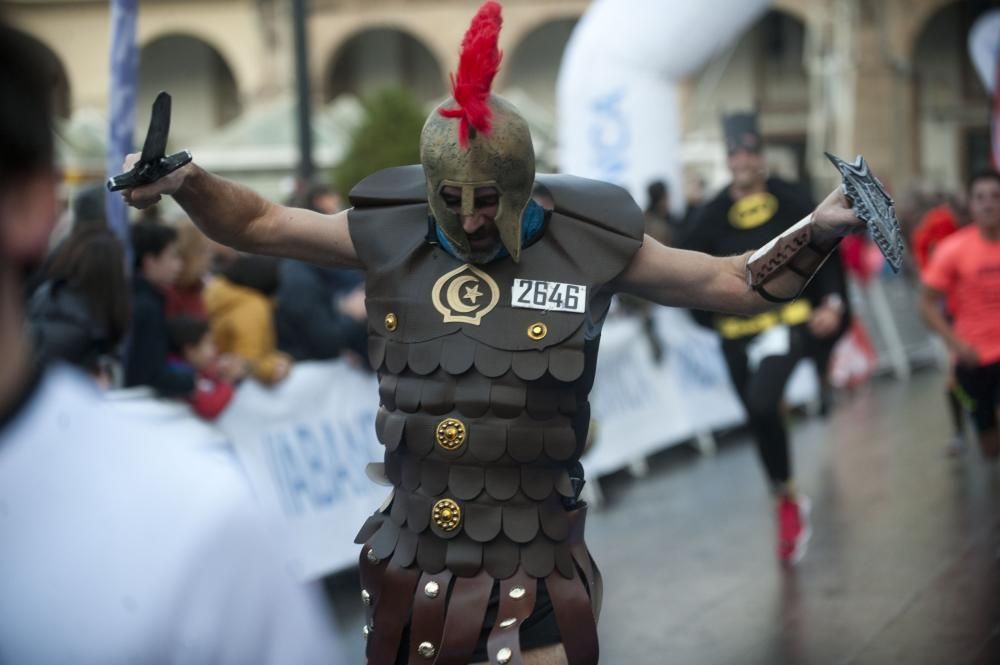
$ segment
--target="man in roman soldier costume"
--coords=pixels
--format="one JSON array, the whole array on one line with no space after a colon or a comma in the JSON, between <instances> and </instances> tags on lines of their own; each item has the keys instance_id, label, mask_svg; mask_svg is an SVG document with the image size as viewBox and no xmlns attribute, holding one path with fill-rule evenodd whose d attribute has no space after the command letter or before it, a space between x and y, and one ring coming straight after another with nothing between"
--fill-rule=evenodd
<instances>
[{"instance_id":1,"label":"man in roman soldier costume","mask_svg":"<svg viewBox=\"0 0 1000 665\"><path fill-rule=\"evenodd\" d=\"M743 313L762 311L770 299L795 297L844 234L864 228L838 190L801 223L756 254L722 258L668 248L643 235L643 214L623 188L567 175L536 175L528 123L511 104L489 91L499 65L500 5L488 1L478 12L464 40L452 96L431 113L421 135L421 165L393 168L369 176L350 193L352 209L330 216L271 204L247 189L188 164L150 184L125 190L126 201L143 208L169 193L210 237L245 251L292 257L325 265L362 268L366 273L370 360L380 377L377 433L386 457L369 472L393 488L388 501L363 524L358 537L369 665L411 664L464 665L468 663L593 665L599 659L596 626L601 604L601 578L583 540L586 508L577 498L584 477L579 462L589 423L588 395L593 382L601 327L614 292L628 292L662 304Z\"/></svg>"}]
</instances>

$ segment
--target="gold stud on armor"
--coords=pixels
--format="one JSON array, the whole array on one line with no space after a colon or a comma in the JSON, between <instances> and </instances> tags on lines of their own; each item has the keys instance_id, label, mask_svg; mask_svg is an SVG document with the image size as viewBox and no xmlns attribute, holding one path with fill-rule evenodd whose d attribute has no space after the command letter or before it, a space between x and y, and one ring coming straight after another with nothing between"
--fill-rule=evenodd
<instances>
[{"instance_id":1,"label":"gold stud on armor","mask_svg":"<svg viewBox=\"0 0 1000 665\"><path fill-rule=\"evenodd\" d=\"M449 451L458 449L463 445L466 439L467 428L464 423L457 419L452 418L448 418L441 421L437 427L436 432L436 440L439 445Z\"/></svg>"},{"instance_id":2,"label":"gold stud on armor","mask_svg":"<svg viewBox=\"0 0 1000 665\"><path fill-rule=\"evenodd\" d=\"M436 598L439 594L440 588L438 583L434 581L431 581L426 584L424 588L424 592L427 597L432 599Z\"/></svg>"},{"instance_id":3,"label":"gold stud on armor","mask_svg":"<svg viewBox=\"0 0 1000 665\"><path fill-rule=\"evenodd\" d=\"M516 624L518 620L515 618L511 618L503 620L499 624L500 629L506 629Z\"/></svg>"},{"instance_id":4,"label":"gold stud on armor","mask_svg":"<svg viewBox=\"0 0 1000 665\"><path fill-rule=\"evenodd\" d=\"M461 509L455 501L446 498L440 500L435 503L432 509L432 516L435 524L444 531L449 532L457 528L461 520Z\"/></svg>"},{"instance_id":5,"label":"gold stud on armor","mask_svg":"<svg viewBox=\"0 0 1000 665\"><path fill-rule=\"evenodd\" d=\"M425 641L420 644L417 649L419 655L425 658L429 659L435 656L436 650L433 644Z\"/></svg>"},{"instance_id":6,"label":"gold stud on armor","mask_svg":"<svg viewBox=\"0 0 1000 665\"><path fill-rule=\"evenodd\" d=\"M389 332L393 332L397 329L398 323L397 316L391 312L386 315L384 321L385 327Z\"/></svg>"},{"instance_id":7,"label":"gold stud on armor","mask_svg":"<svg viewBox=\"0 0 1000 665\"><path fill-rule=\"evenodd\" d=\"M505 665L510 662L512 656L512 652L510 648L505 647L497 651L496 657L497 661L500 665Z\"/></svg>"},{"instance_id":8,"label":"gold stud on armor","mask_svg":"<svg viewBox=\"0 0 1000 665\"><path fill-rule=\"evenodd\" d=\"M371 597L368 591L363 588L361 592L361 597L362 601L365 606L371 606Z\"/></svg>"},{"instance_id":9,"label":"gold stud on armor","mask_svg":"<svg viewBox=\"0 0 1000 665\"><path fill-rule=\"evenodd\" d=\"M518 600L524 597L526 593L525 589L522 587L513 587L509 592L509 597L515 600Z\"/></svg>"},{"instance_id":10,"label":"gold stud on armor","mask_svg":"<svg viewBox=\"0 0 1000 665\"><path fill-rule=\"evenodd\" d=\"M548 331L547 327L544 323L538 322L540 323L535 323L529 326L527 333L530 339L535 341L539 341L545 338Z\"/></svg>"},{"instance_id":11,"label":"gold stud on armor","mask_svg":"<svg viewBox=\"0 0 1000 665\"><path fill-rule=\"evenodd\" d=\"M370 548L366 555L368 562L376 566L380 561L374 552L374 550Z\"/></svg>"}]
</instances>

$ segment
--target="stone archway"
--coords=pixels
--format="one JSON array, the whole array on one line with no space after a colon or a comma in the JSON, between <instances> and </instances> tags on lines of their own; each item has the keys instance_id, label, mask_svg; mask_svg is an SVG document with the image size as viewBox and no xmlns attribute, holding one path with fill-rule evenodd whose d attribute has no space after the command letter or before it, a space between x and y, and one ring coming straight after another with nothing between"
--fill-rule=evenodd
<instances>
[{"instance_id":1,"label":"stone archway","mask_svg":"<svg viewBox=\"0 0 1000 665\"><path fill-rule=\"evenodd\" d=\"M791 180L808 183L809 177L807 166L807 145L810 105L810 80L804 57L807 26L800 16L781 10L770 10L753 29L759 32L758 41L757 109L760 113L761 129L766 138L765 149L770 167L776 174Z\"/></svg>"},{"instance_id":2,"label":"stone archway","mask_svg":"<svg viewBox=\"0 0 1000 665\"><path fill-rule=\"evenodd\" d=\"M966 12L977 15L990 8L995 7L995 0L906 0L898 4L902 6L900 26L897 42L900 46L902 53L915 54L919 39L926 31L928 27L934 25L934 19L942 12L948 10L950 5L961 5Z\"/></svg>"},{"instance_id":3,"label":"stone archway","mask_svg":"<svg viewBox=\"0 0 1000 665\"><path fill-rule=\"evenodd\" d=\"M365 29L347 38L330 58L324 83L324 101L330 101L344 93L363 96L386 86L398 86L408 89L420 102L429 103L443 98L446 93L444 73L438 60L424 43L409 33L395 28L379 27Z\"/></svg>"},{"instance_id":4,"label":"stone archway","mask_svg":"<svg viewBox=\"0 0 1000 665\"><path fill-rule=\"evenodd\" d=\"M786 11L782 8L770 10L741 35L732 46L715 57L694 76L689 79L685 113L686 119L686 165L693 180L707 183L711 187L718 186L728 178L723 162L721 118L727 113L742 111L757 111L771 170L779 176L793 180L808 180L807 144L810 109L810 75L803 59L808 25L797 11Z\"/></svg>"},{"instance_id":5,"label":"stone archway","mask_svg":"<svg viewBox=\"0 0 1000 665\"><path fill-rule=\"evenodd\" d=\"M140 72L136 119L138 136L142 137L152 101L161 89L170 92L173 98L171 134L172 145L179 146L190 144L237 117L242 109L238 86L232 69L217 49L199 37L181 33L161 35L143 45L140 52Z\"/></svg>"},{"instance_id":6,"label":"stone archway","mask_svg":"<svg viewBox=\"0 0 1000 665\"><path fill-rule=\"evenodd\" d=\"M505 56L507 61L502 69L498 89L515 88L526 95L537 105L554 113L556 105L555 87L564 52L568 41L580 17L570 17L546 21L527 32L517 45Z\"/></svg>"}]
</instances>

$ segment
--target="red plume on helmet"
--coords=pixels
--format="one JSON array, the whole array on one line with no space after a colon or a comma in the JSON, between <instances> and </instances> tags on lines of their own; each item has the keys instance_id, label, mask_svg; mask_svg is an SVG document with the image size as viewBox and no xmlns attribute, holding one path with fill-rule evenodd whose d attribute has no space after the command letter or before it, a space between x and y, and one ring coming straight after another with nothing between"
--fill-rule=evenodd
<instances>
[{"instance_id":1,"label":"red plume on helmet","mask_svg":"<svg viewBox=\"0 0 1000 665\"><path fill-rule=\"evenodd\" d=\"M473 129L487 135L492 130L492 112L487 104L493 80L499 69L502 53L498 48L498 38L502 24L501 5L491 0L484 3L475 15L463 39L457 75L451 74L452 94L459 106L455 109L439 109L443 117L460 119L459 132L459 143L466 148Z\"/></svg>"}]
</instances>

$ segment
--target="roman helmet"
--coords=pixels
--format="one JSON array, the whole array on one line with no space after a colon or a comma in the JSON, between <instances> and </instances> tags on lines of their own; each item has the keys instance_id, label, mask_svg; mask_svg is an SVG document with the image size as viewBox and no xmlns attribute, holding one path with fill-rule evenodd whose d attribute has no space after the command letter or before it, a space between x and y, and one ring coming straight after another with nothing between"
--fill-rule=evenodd
<instances>
[{"instance_id":1,"label":"roman helmet","mask_svg":"<svg viewBox=\"0 0 1000 665\"><path fill-rule=\"evenodd\" d=\"M468 239L462 227L462 216L474 214L474 192L477 187L495 186L499 194L499 205L495 220L503 244L514 261L519 261L522 236L521 219L532 193L535 173L534 150L527 122L514 106L499 96L490 93L491 84L498 70L502 55L497 46L502 19L500 4L491 1L485 3L476 14L464 38L457 75L452 75L452 96L434 109L423 126L420 144L421 161L426 178L428 202L432 213L443 233L460 253L470 252ZM446 185L461 188L461 214L452 211L440 195Z\"/></svg>"}]
</instances>

